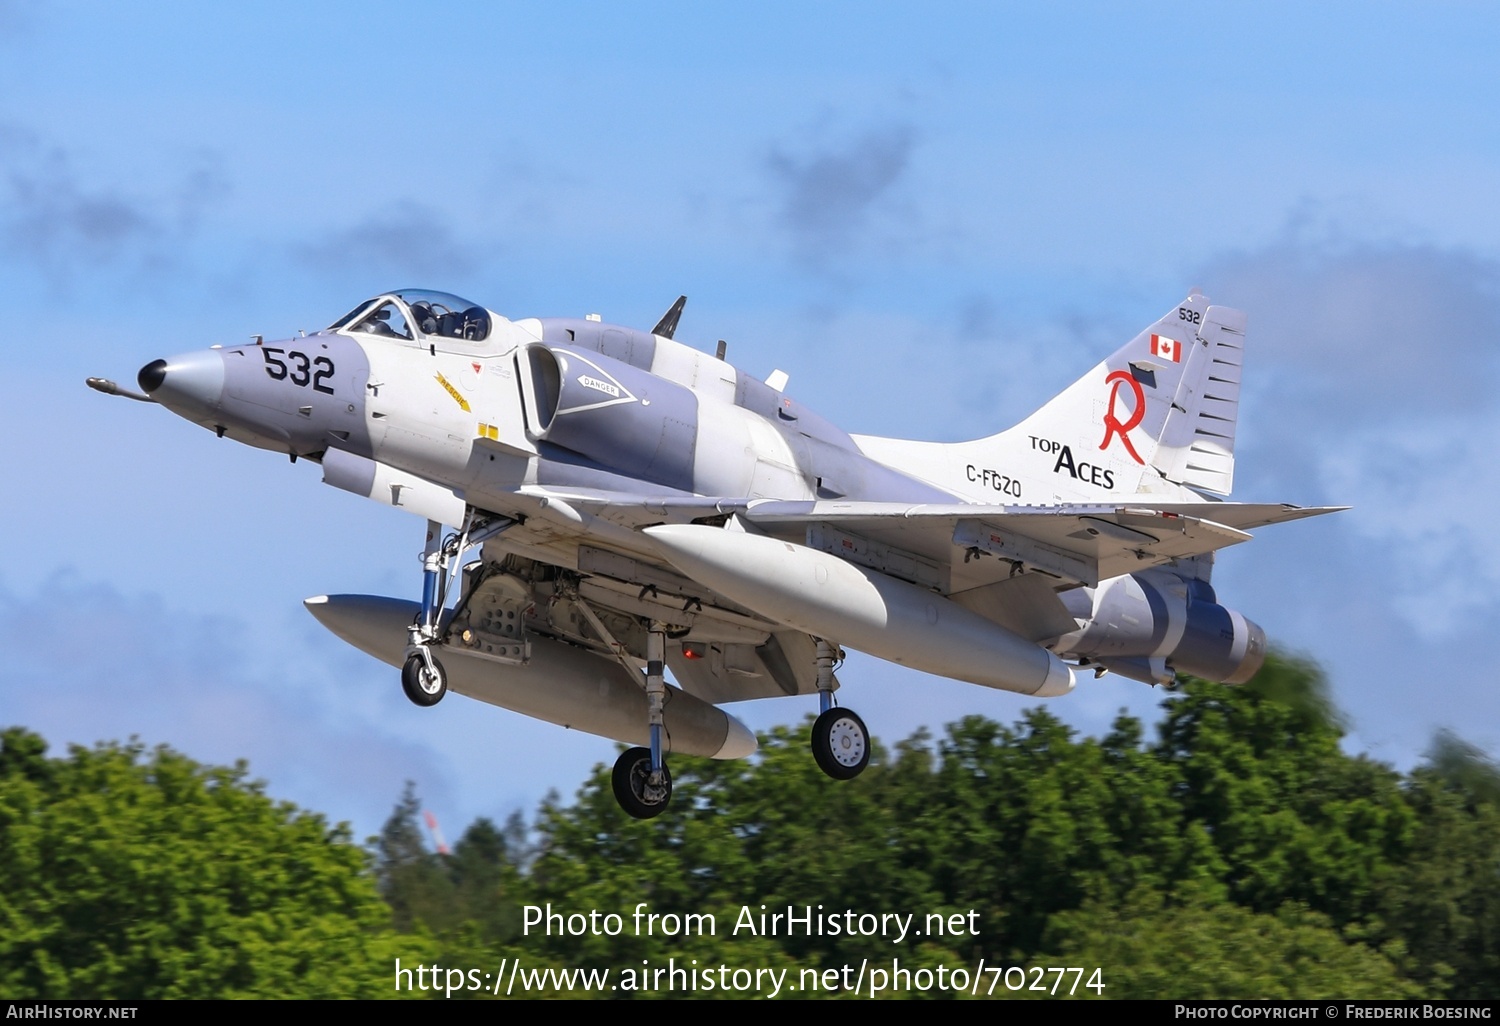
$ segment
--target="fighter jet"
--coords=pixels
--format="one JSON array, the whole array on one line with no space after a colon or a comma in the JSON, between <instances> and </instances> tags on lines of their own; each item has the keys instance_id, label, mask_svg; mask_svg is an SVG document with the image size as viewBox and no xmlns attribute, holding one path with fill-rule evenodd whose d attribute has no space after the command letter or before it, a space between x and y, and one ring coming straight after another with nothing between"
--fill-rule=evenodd
<instances>
[{"instance_id":1,"label":"fighter jet","mask_svg":"<svg viewBox=\"0 0 1500 1026\"><path fill-rule=\"evenodd\" d=\"M429 708L452 692L630 745L613 768L614 795L629 815L649 819L669 806L669 752L738 759L756 751L754 734L720 706L754 698L817 695L812 755L830 778L851 779L867 766L871 742L863 720L838 700L843 646L941 676L1042 698L1068 694L1085 670L1170 686L1182 672L1234 685L1251 679L1265 658L1265 632L1218 600L1210 580L1215 551L1250 539L1248 529L1334 510L1222 501L1232 488L1246 318L1196 291L1018 425L983 439L948 444L848 434L788 395L782 371L760 381L714 355L674 340L685 296L648 332L605 323L598 316L511 320L453 294L405 288L364 301L321 332L203 350L145 364L135 392L98 378L91 387L160 405L224 438L320 464L324 483L418 516L425 532L421 600L334 594L307 599L308 610L337 636L394 667L411 702Z\"/></svg>"}]
</instances>

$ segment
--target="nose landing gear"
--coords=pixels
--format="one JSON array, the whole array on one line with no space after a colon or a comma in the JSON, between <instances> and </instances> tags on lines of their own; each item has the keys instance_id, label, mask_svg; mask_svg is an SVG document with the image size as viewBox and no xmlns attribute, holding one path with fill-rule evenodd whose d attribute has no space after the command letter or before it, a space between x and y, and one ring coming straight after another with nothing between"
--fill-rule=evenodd
<instances>
[{"instance_id":1,"label":"nose landing gear","mask_svg":"<svg viewBox=\"0 0 1500 1026\"><path fill-rule=\"evenodd\" d=\"M432 651L443 642L444 628L442 617L448 593L464 552L515 525L517 521L502 517L487 517L470 509L461 532L443 537L443 523L428 521L423 556L424 577L421 609L416 620L409 629L409 640L401 676L403 690L409 700L420 707L430 707L440 702L447 692L447 673Z\"/></svg>"}]
</instances>

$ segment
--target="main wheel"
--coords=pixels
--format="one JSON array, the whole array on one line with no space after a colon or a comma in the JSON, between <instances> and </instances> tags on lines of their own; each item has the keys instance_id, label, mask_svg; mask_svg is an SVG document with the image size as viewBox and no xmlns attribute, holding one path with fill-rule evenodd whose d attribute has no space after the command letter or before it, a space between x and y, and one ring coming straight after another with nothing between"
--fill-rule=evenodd
<instances>
[{"instance_id":1,"label":"main wheel","mask_svg":"<svg viewBox=\"0 0 1500 1026\"><path fill-rule=\"evenodd\" d=\"M667 808L672 792L671 776L666 766L662 767L661 782L655 786L650 783L651 769L651 753L649 748L635 747L621 754L614 767L612 775L613 792L618 803L627 814L638 819L650 819L660 814Z\"/></svg>"},{"instance_id":2,"label":"main wheel","mask_svg":"<svg viewBox=\"0 0 1500 1026\"><path fill-rule=\"evenodd\" d=\"M430 670L421 654L415 653L408 658L403 667L401 676L403 689L410 701L419 706L428 707L435 705L445 696L447 688L446 674L440 663L433 656Z\"/></svg>"},{"instance_id":3,"label":"main wheel","mask_svg":"<svg viewBox=\"0 0 1500 1026\"><path fill-rule=\"evenodd\" d=\"M816 762L825 774L835 779L846 780L858 776L868 764L870 751L867 727L858 715L847 709L834 707L824 712L816 719L812 732L812 748Z\"/></svg>"}]
</instances>

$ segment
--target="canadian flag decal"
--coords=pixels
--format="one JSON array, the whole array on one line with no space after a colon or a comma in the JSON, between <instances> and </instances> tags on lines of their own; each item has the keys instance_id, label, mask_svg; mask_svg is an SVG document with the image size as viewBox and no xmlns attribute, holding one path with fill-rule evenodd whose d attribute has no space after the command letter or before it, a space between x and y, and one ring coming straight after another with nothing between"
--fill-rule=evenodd
<instances>
[{"instance_id":1,"label":"canadian flag decal","mask_svg":"<svg viewBox=\"0 0 1500 1026\"><path fill-rule=\"evenodd\" d=\"M1150 344L1151 355L1165 358L1175 363L1182 361L1182 345L1179 341L1160 335L1152 334Z\"/></svg>"}]
</instances>

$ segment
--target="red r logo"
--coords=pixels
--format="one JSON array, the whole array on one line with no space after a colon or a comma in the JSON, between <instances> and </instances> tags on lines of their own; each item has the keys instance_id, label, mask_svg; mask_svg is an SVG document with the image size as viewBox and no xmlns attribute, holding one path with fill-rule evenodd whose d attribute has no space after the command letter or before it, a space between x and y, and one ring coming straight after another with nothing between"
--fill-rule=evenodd
<instances>
[{"instance_id":1,"label":"red r logo","mask_svg":"<svg viewBox=\"0 0 1500 1026\"><path fill-rule=\"evenodd\" d=\"M1112 437L1118 435L1129 454L1139 464L1144 464L1128 436L1128 432L1140 424L1145 414L1145 397L1140 383L1127 371L1120 370L1109 373L1105 381L1112 384L1107 411L1104 416L1105 436L1098 448L1106 450ZM1134 403L1126 421L1122 423L1116 415L1116 405L1122 384L1128 385L1133 394Z\"/></svg>"}]
</instances>

